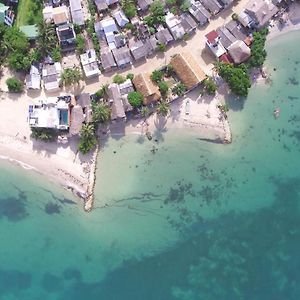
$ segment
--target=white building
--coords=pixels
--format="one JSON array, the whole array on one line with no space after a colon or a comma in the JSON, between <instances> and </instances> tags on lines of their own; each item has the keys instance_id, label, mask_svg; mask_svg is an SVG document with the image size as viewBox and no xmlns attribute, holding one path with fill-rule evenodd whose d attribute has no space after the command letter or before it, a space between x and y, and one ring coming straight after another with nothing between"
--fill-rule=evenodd
<instances>
[{"instance_id":1,"label":"white building","mask_svg":"<svg viewBox=\"0 0 300 300\"><path fill-rule=\"evenodd\" d=\"M81 26L84 25L84 15L81 3L81 0L69 0L70 5L70 9L72 18L74 24L77 24Z\"/></svg>"},{"instance_id":2,"label":"white building","mask_svg":"<svg viewBox=\"0 0 300 300\"><path fill-rule=\"evenodd\" d=\"M97 58L96 53L94 49L89 49L91 50L87 50L86 53L80 55L80 58L84 73L87 79L88 78L95 77L100 75L101 73L98 66Z\"/></svg>"},{"instance_id":3,"label":"white building","mask_svg":"<svg viewBox=\"0 0 300 300\"><path fill-rule=\"evenodd\" d=\"M129 24L129 22L128 18L127 18L122 10L118 10L118 11L113 14L115 15L113 15L117 23L120 27L124 27L128 22Z\"/></svg>"}]
</instances>

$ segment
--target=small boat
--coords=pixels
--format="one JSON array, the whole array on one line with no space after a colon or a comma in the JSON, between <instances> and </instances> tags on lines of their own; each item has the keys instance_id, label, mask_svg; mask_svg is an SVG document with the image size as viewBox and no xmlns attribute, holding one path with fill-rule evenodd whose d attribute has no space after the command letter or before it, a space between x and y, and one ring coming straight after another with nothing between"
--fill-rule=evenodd
<instances>
[{"instance_id":1,"label":"small boat","mask_svg":"<svg viewBox=\"0 0 300 300\"><path fill-rule=\"evenodd\" d=\"M152 136L150 132L148 131L147 130L146 135L148 139L148 140L152 140Z\"/></svg>"},{"instance_id":2,"label":"small boat","mask_svg":"<svg viewBox=\"0 0 300 300\"><path fill-rule=\"evenodd\" d=\"M185 110L185 114L188 115L190 114L190 101L188 100L186 101Z\"/></svg>"},{"instance_id":3,"label":"small boat","mask_svg":"<svg viewBox=\"0 0 300 300\"><path fill-rule=\"evenodd\" d=\"M280 108L276 107L274 111L274 116L276 120L280 115Z\"/></svg>"}]
</instances>

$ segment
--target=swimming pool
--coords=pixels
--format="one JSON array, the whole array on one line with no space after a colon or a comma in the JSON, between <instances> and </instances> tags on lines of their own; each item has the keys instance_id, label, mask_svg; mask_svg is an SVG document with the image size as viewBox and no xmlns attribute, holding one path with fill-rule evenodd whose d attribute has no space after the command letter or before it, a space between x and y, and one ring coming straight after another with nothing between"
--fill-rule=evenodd
<instances>
[{"instance_id":1,"label":"swimming pool","mask_svg":"<svg viewBox=\"0 0 300 300\"><path fill-rule=\"evenodd\" d=\"M68 125L68 110L60 110L60 112L59 125Z\"/></svg>"}]
</instances>

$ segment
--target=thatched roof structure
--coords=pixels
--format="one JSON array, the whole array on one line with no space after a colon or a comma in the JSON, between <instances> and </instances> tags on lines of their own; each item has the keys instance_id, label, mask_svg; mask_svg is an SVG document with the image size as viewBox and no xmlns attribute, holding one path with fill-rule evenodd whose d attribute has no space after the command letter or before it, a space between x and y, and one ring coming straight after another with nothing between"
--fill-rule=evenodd
<instances>
[{"instance_id":1,"label":"thatched roof structure","mask_svg":"<svg viewBox=\"0 0 300 300\"><path fill-rule=\"evenodd\" d=\"M150 73L141 73L143 74L136 75L133 80L133 83L137 91L143 94L144 98L144 105L148 105L149 103L158 101L161 97L161 95L158 86L154 84L150 77Z\"/></svg>"},{"instance_id":2,"label":"thatched roof structure","mask_svg":"<svg viewBox=\"0 0 300 300\"><path fill-rule=\"evenodd\" d=\"M82 107L79 105L75 105L77 106L72 107L71 114L71 122L69 130L70 135L74 135L79 134L82 127L82 123L83 123L85 119L83 113Z\"/></svg>"},{"instance_id":3,"label":"thatched roof structure","mask_svg":"<svg viewBox=\"0 0 300 300\"><path fill-rule=\"evenodd\" d=\"M207 77L196 61L191 55L185 52L174 55L173 58L172 56L170 63L173 67L175 72L179 78L187 88L187 89L191 89L196 86L200 83Z\"/></svg>"},{"instance_id":4,"label":"thatched roof structure","mask_svg":"<svg viewBox=\"0 0 300 300\"><path fill-rule=\"evenodd\" d=\"M242 41L239 40L235 42L229 47L228 46L228 51L233 60L235 64L239 64L249 59L251 55L251 51L249 47Z\"/></svg>"}]
</instances>

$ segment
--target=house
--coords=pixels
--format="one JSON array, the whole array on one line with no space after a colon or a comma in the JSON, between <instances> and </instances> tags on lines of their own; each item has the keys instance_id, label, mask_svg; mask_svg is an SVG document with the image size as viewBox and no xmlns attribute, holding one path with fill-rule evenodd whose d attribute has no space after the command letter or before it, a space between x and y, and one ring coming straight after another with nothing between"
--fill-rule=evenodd
<instances>
[{"instance_id":1,"label":"house","mask_svg":"<svg viewBox=\"0 0 300 300\"><path fill-rule=\"evenodd\" d=\"M36 25L23 25L25 26L20 26L19 28L25 35L28 39L29 41L33 41L36 40L39 35L38 28Z\"/></svg>"},{"instance_id":2,"label":"house","mask_svg":"<svg viewBox=\"0 0 300 300\"><path fill-rule=\"evenodd\" d=\"M81 0L69 0L71 14L73 23L78 25L83 26L84 24L84 16L83 9L81 4Z\"/></svg>"},{"instance_id":3,"label":"house","mask_svg":"<svg viewBox=\"0 0 300 300\"><path fill-rule=\"evenodd\" d=\"M123 103L122 98L118 84L112 83L114 84L110 84L108 88L108 93L109 101L111 104L111 119L114 120L120 119L124 119L126 118L125 111Z\"/></svg>"},{"instance_id":4,"label":"house","mask_svg":"<svg viewBox=\"0 0 300 300\"><path fill-rule=\"evenodd\" d=\"M101 30L104 34L108 45L110 49L113 49L121 47L125 45L126 44L124 36L121 34L119 34L119 31L115 22L113 18L109 17L110 18L106 18L101 21L100 22ZM101 32L98 33L101 35Z\"/></svg>"},{"instance_id":5,"label":"house","mask_svg":"<svg viewBox=\"0 0 300 300\"><path fill-rule=\"evenodd\" d=\"M129 22L128 18L127 18L122 10L120 10L116 11L113 15L113 16L119 26L122 28L128 23L129 23Z\"/></svg>"},{"instance_id":6,"label":"house","mask_svg":"<svg viewBox=\"0 0 300 300\"><path fill-rule=\"evenodd\" d=\"M13 12L10 8L10 7L5 5L2 3L0 3L0 23L11 27L13 24L14 18L15 16Z\"/></svg>"},{"instance_id":7,"label":"house","mask_svg":"<svg viewBox=\"0 0 300 300\"><path fill-rule=\"evenodd\" d=\"M60 87L60 80L61 68L61 64L58 62L57 62L53 64L47 64L43 66L42 73L42 77L44 85L45 90L51 92L58 91Z\"/></svg>"},{"instance_id":8,"label":"house","mask_svg":"<svg viewBox=\"0 0 300 300\"><path fill-rule=\"evenodd\" d=\"M128 99L128 94L133 91L134 91L134 88L132 83L130 79L127 79L124 83L120 84L119 83L119 88L121 95L123 105L125 112L128 112L133 110L133 108L129 102Z\"/></svg>"},{"instance_id":9,"label":"house","mask_svg":"<svg viewBox=\"0 0 300 300\"><path fill-rule=\"evenodd\" d=\"M80 59L84 73L86 78L90 78L99 76L101 73L99 69L98 64L96 53L94 49L89 49L84 53L80 55Z\"/></svg>"},{"instance_id":10,"label":"house","mask_svg":"<svg viewBox=\"0 0 300 300\"><path fill-rule=\"evenodd\" d=\"M135 89L139 92L143 94L144 98L144 105L147 105L151 103L157 102L161 97L161 95L158 86L154 84L150 77L152 75L149 73L144 73L136 75L133 79L133 82Z\"/></svg>"},{"instance_id":11,"label":"house","mask_svg":"<svg viewBox=\"0 0 300 300\"><path fill-rule=\"evenodd\" d=\"M215 15L219 13L222 8L222 5L216 0L202 0L200 1L205 8L213 15Z\"/></svg>"},{"instance_id":12,"label":"house","mask_svg":"<svg viewBox=\"0 0 300 300\"><path fill-rule=\"evenodd\" d=\"M199 2L197 1L193 1L195 2L191 2L191 6L189 7L189 11L190 13L195 19L199 24L201 26L202 26L209 22L209 17L210 19L211 15L207 9Z\"/></svg>"},{"instance_id":13,"label":"house","mask_svg":"<svg viewBox=\"0 0 300 300\"><path fill-rule=\"evenodd\" d=\"M244 62L248 60L249 59L251 55L251 51L250 48L242 41L238 40L232 44L228 49L228 52L233 60L235 64L239 64Z\"/></svg>"},{"instance_id":14,"label":"house","mask_svg":"<svg viewBox=\"0 0 300 300\"><path fill-rule=\"evenodd\" d=\"M238 39L244 41L247 37L247 36L244 32L243 34L243 29L239 23L236 21L232 20L225 24L225 27Z\"/></svg>"},{"instance_id":15,"label":"house","mask_svg":"<svg viewBox=\"0 0 300 300\"><path fill-rule=\"evenodd\" d=\"M89 93L83 93L76 97L76 101L77 105L81 106L83 112L84 118L84 122L87 123L93 122L92 121L92 113L91 102L91 98Z\"/></svg>"},{"instance_id":16,"label":"house","mask_svg":"<svg viewBox=\"0 0 300 300\"><path fill-rule=\"evenodd\" d=\"M121 68L125 67L127 64L131 64L132 60L132 58L130 54L129 48L127 46L123 46L125 47L117 48L113 49L112 52L118 67Z\"/></svg>"},{"instance_id":17,"label":"house","mask_svg":"<svg viewBox=\"0 0 300 300\"><path fill-rule=\"evenodd\" d=\"M250 28L255 27L255 21L244 11L242 11L238 16L238 21L245 27L246 27Z\"/></svg>"},{"instance_id":18,"label":"house","mask_svg":"<svg viewBox=\"0 0 300 300\"><path fill-rule=\"evenodd\" d=\"M175 41L176 40L182 39L185 33L185 31L181 23L181 21L178 17L173 14L169 12L165 17L165 22L172 35Z\"/></svg>"},{"instance_id":19,"label":"house","mask_svg":"<svg viewBox=\"0 0 300 300\"><path fill-rule=\"evenodd\" d=\"M174 40L169 30L161 25L162 26L159 26L157 30L158 30L155 36L160 44L167 45Z\"/></svg>"},{"instance_id":20,"label":"house","mask_svg":"<svg viewBox=\"0 0 300 300\"><path fill-rule=\"evenodd\" d=\"M148 9L150 6L154 1L155 0L137 0L138 11L139 10L144 11L148 10Z\"/></svg>"},{"instance_id":21,"label":"house","mask_svg":"<svg viewBox=\"0 0 300 300\"><path fill-rule=\"evenodd\" d=\"M117 66L112 53L110 49L107 47L103 48L102 46L101 49L100 56L102 68L106 71L116 67Z\"/></svg>"},{"instance_id":22,"label":"house","mask_svg":"<svg viewBox=\"0 0 300 300\"><path fill-rule=\"evenodd\" d=\"M278 8L273 4L271 0L250 0L246 5L245 13L247 13L254 21L255 27L259 29L263 27L267 26L272 17L278 12Z\"/></svg>"},{"instance_id":23,"label":"house","mask_svg":"<svg viewBox=\"0 0 300 300\"><path fill-rule=\"evenodd\" d=\"M70 51L75 49L76 45L76 37L73 25L71 24L63 24L65 25L61 25L56 28L58 38L62 51Z\"/></svg>"},{"instance_id":24,"label":"house","mask_svg":"<svg viewBox=\"0 0 300 300\"><path fill-rule=\"evenodd\" d=\"M197 26L197 24L190 14L186 13L184 13L180 15L181 25L183 26L185 33L190 34L196 30Z\"/></svg>"},{"instance_id":25,"label":"house","mask_svg":"<svg viewBox=\"0 0 300 300\"><path fill-rule=\"evenodd\" d=\"M229 49L227 48L236 41L237 41L237 38L224 26L222 27L220 27L217 31L219 38L220 36L220 41L222 45L223 45L225 49Z\"/></svg>"},{"instance_id":26,"label":"house","mask_svg":"<svg viewBox=\"0 0 300 300\"><path fill-rule=\"evenodd\" d=\"M61 5L63 6L60 6L52 8L52 17L54 24L58 26L64 24L68 23L70 20L69 16L68 9L65 5Z\"/></svg>"},{"instance_id":27,"label":"house","mask_svg":"<svg viewBox=\"0 0 300 300\"><path fill-rule=\"evenodd\" d=\"M102 12L108 9L108 4L107 6L106 0L94 0L94 2L96 6L98 11L101 12Z\"/></svg>"},{"instance_id":28,"label":"house","mask_svg":"<svg viewBox=\"0 0 300 300\"><path fill-rule=\"evenodd\" d=\"M26 79L26 88L29 89L35 89L39 90L41 87L41 75L39 69L35 65L31 65L30 71L28 75L27 74L25 81Z\"/></svg>"},{"instance_id":29,"label":"house","mask_svg":"<svg viewBox=\"0 0 300 300\"><path fill-rule=\"evenodd\" d=\"M206 44L215 56L217 58L218 58L224 54L226 53L226 49L223 46L220 41L220 37L217 32L217 31L214 30L210 32L205 36L206 38Z\"/></svg>"},{"instance_id":30,"label":"house","mask_svg":"<svg viewBox=\"0 0 300 300\"><path fill-rule=\"evenodd\" d=\"M35 128L45 128L61 130L67 130L70 125L70 116L71 96L63 96L59 97L50 97L44 100L40 100L40 104L36 105L29 105L29 123L30 127Z\"/></svg>"},{"instance_id":31,"label":"house","mask_svg":"<svg viewBox=\"0 0 300 300\"><path fill-rule=\"evenodd\" d=\"M234 0L220 0L220 3L223 4L223 5L225 8L230 6L234 4L233 3L236 1Z\"/></svg>"},{"instance_id":32,"label":"house","mask_svg":"<svg viewBox=\"0 0 300 300\"><path fill-rule=\"evenodd\" d=\"M190 54L186 52L182 52L173 56L170 61L171 66L172 65L175 72L178 77L181 81L186 87L189 90L195 87L201 83L206 77L205 73L203 71L200 67L196 60Z\"/></svg>"},{"instance_id":33,"label":"house","mask_svg":"<svg viewBox=\"0 0 300 300\"><path fill-rule=\"evenodd\" d=\"M148 44L139 40L133 40L129 42L129 48L132 55L135 60L144 59L148 56L149 52Z\"/></svg>"},{"instance_id":34,"label":"house","mask_svg":"<svg viewBox=\"0 0 300 300\"><path fill-rule=\"evenodd\" d=\"M149 52L149 55L154 52L157 48L158 41L156 37L154 36L156 35L151 35L146 41Z\"/></svg>"}]
</instances>

